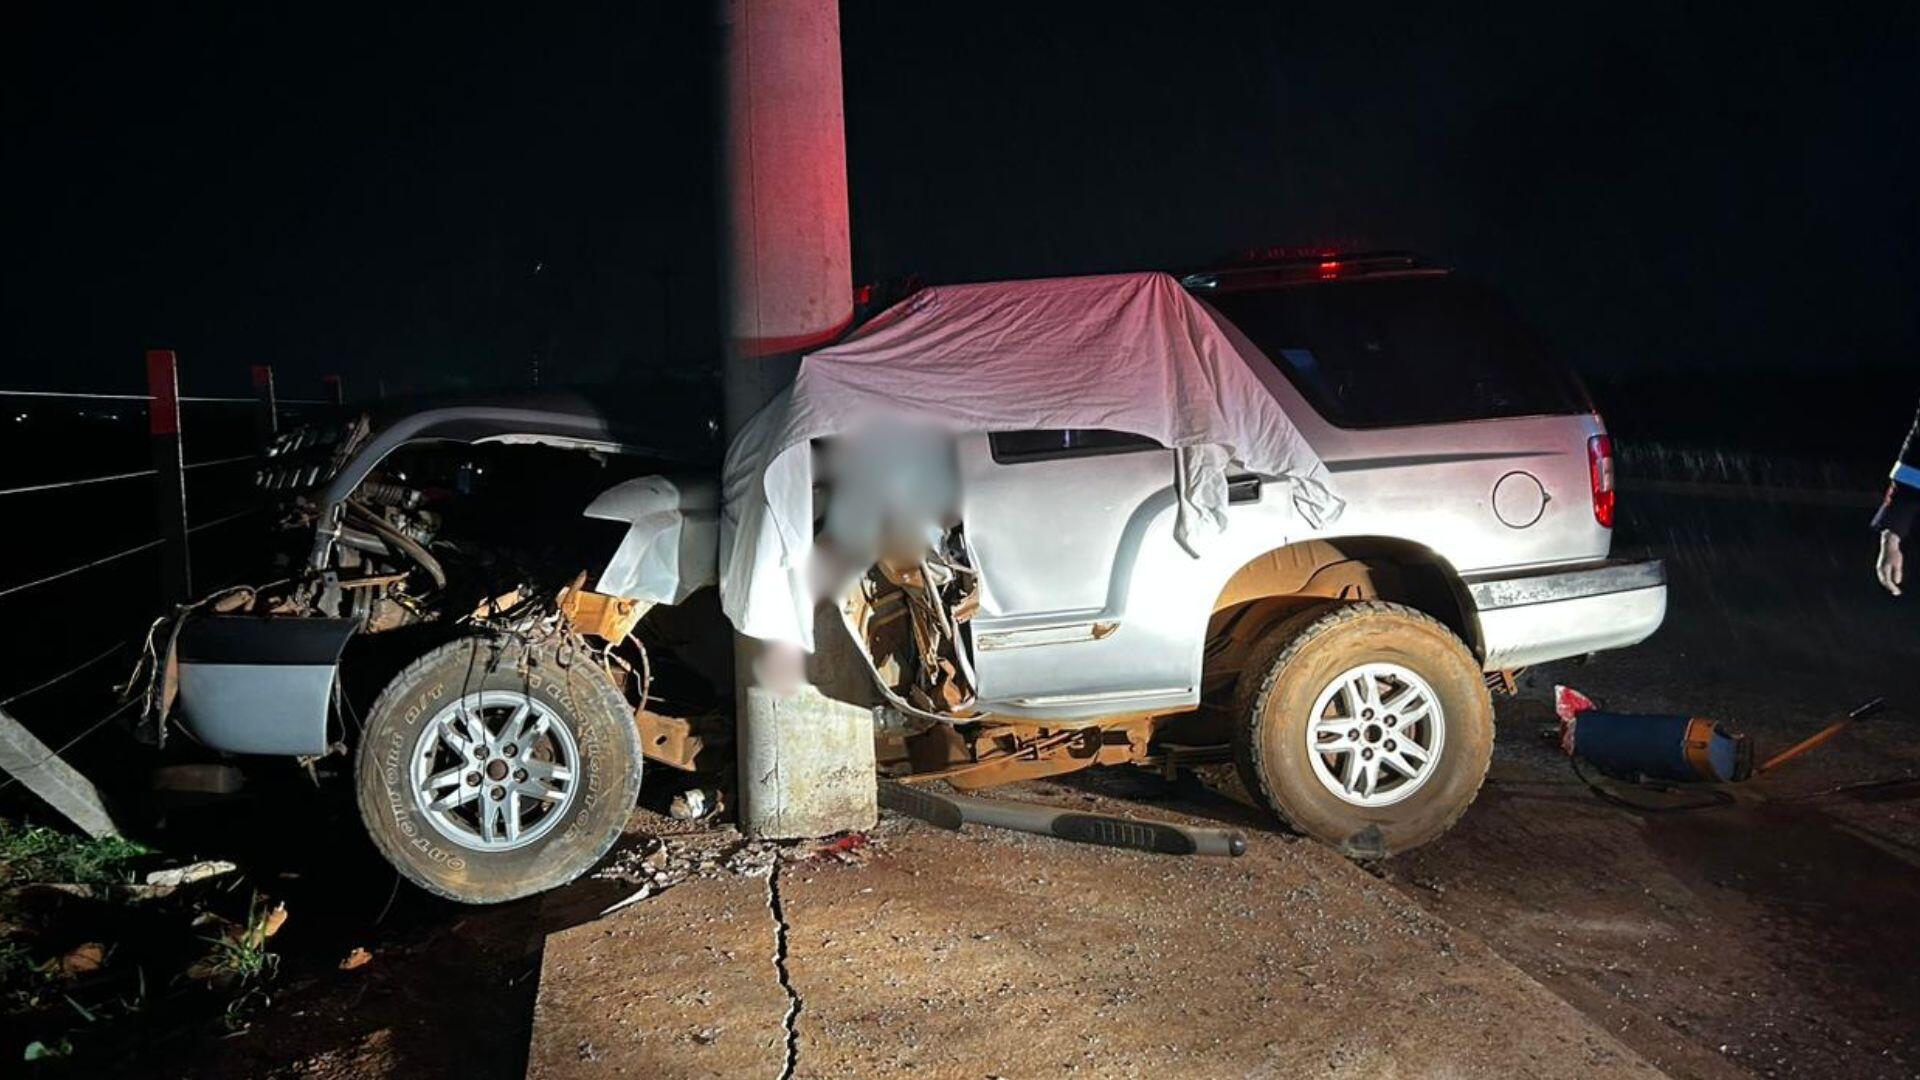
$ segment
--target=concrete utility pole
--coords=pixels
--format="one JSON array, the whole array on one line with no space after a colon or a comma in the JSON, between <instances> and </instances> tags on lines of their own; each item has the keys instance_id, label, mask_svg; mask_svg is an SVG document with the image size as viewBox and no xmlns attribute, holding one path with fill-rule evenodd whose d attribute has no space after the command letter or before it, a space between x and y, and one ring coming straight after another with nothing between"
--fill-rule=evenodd
<instances>
[{"instance_id":1,"label":"concrete utility pole","mask_svg":"<svg viewBox=\"0 0 1920 1080\"><path fill-rule=\"evenodd\" d=\"M725 135L728 231L727 355L724 371L725 425L729 440L765 404L792 382L801 353L837 338L852 319L852 292L840 47L837 0L721 0L727 127ZM876 813L871 713L828 697L804 680L799 650L736 636L739 821L747 835L775 838L811 837L872 826Z\"/></svg>"},{"instance_id":2,"label":"concrete utility pole","mask_svg":"<svg viewBox=\"0 0 1920 1080\"><path fill-rule=\"evenodd\" d=\"M801 353L836 338L852 317L852 288L838 12L835 0L724 0L729 238L729 343L733 351L726 372L726 424L734 432L762 405L791 382Z\"/></svg>"}]
</instances>

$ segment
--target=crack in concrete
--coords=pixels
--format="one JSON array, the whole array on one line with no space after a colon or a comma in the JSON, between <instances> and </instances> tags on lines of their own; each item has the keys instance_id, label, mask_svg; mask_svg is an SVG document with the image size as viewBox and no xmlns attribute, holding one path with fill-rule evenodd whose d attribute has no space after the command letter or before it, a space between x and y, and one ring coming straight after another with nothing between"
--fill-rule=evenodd
<instances>
[{"instance_id":1,"label":"crack in concrete","mask_svg":"<svg viewBox=\"0 0 1920 1080\"><path fill-rule=\"evenodd\" d=\"M767 876L768 887L767 900L769 912L775 923L775 946L773 960L778 981L788 999L788 1006L783 1019L784 1037L784 1058L779 1080L791 1080L796 1071L799 1046L797 1022L803 1004L793 985L787 965L789 927L785 917L779 890L780 863L776 861Z\"/></svg>"}]
</instances>

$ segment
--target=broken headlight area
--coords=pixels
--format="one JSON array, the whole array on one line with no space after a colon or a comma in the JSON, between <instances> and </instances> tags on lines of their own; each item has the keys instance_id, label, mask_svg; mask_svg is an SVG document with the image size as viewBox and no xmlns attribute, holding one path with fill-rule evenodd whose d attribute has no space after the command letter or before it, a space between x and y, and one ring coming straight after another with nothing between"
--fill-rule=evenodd
<instances>
[{"instance_id":1,"label":"broken headlight area","mask_svg":"<svg viewBox=\"0 0 1920 1080\"><path fill-rule=\"evenodd\" d=\"M357 740L356 718L399 670L434 647L462 637L519 642L594 670L630 701L647 756L686 769L717 760L730 728L719 719L731 690L730 643L712 586L657 547L676 545L686 516L711 515L709 507L656 474L661 464L642 455L521 443L421 442L393 450L341 497L336 480L368 440L364 421L330 436L283 438L261 474L262 487L280 494L268 565L255 584L224 588L156 622L136 681L147 688L147 736L164 744L169 722L219 752L313 756L345 749Z\"/></svg>"}]
</instances>

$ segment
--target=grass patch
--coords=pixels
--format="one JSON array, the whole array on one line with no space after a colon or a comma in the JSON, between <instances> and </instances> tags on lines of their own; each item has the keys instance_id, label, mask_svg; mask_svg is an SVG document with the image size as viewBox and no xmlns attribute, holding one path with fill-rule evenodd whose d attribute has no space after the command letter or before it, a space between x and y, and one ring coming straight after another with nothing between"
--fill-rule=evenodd
<instances>
[{"instance_id":1,"label":"grass patch","mask_svg":"<svg viewBox=\"0 0 1920 1080\"><path fill-rule=\"evenodd\" d=\"M0 991L10 991L16 988L30 986L42 980L45 974L31 950L24 942L9 939L0 941Z\"/></svg>"},{"instance_id":2,"label":"grass patch","mask_svg":"<svg viewBox=\"0 0 1920 1080\"><path fill-rule=\"evenodd\" d=\"M230 926L226 934L205 939L215 948L205 970L210 977L230 979L245 984L270 978L277 973L279 956L266 948L267 939L276 933L287 917L284 905L267 905L257 892L250 898L246 924L242 926Z\"/></svg>"},{"instance_id":3,"label":"grass patch","mask_svg":"<svg viewBox=\"0 0 1920 1080\"><path fill-rule=\"evenodd\" d=\"M91 884L122 884L133 879L132 861L149 854L149 849L139 843L116 837L95 839L45 827L26 825L0 817L0 888L39 882Z\"/></svg>"}]
</instances>

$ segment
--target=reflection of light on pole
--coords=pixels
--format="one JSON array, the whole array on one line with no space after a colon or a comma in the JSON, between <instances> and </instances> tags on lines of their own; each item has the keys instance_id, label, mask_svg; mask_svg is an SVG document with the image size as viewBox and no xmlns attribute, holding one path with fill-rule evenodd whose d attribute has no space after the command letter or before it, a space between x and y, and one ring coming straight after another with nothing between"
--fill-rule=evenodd
<instances>
[{"instance_id":1,"label":"reflection of light on pole","mask_svg":"<svg viewBox=\"0 0 1920 1080\"><path fill-rule=\"evenodd\" d=\"M727 101L726 168L727 353L723 371L723 412L729 437L791 382L800 353L834 339L853 318L838 6L836 0L726 0L721 4ZM827 697L807 682L806 657L791 645L759 649L752 639L736 636L739 826L748 836L797 838L870 827L876 816L871 715L865 710Z\"/></svg>"}]
</instances>

